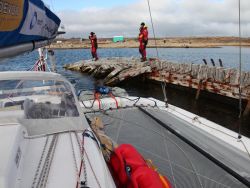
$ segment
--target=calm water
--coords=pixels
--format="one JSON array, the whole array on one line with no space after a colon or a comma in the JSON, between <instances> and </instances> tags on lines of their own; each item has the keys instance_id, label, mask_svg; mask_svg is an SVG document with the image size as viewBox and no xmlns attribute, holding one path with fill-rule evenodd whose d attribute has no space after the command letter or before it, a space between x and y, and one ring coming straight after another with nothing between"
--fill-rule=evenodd
<instances>
[{"instance_id":1,"label":"calm water","mask_svg":"<svg viewBox=\"0 0 250 188\"><path fill-rule=\"evenodd\" d=\"M233 130L238 131L238 110L236 105L226 104L206 98L202 93L199 101L194 101L195 93L178 90L168 87L167 92L169 103L180 107L197 114ZM202 59L206 59L210 64L210 59L213 58L218 66L218 58L222 59L224 67L237 67L239 62L238 51L239 51L237 47L224 47L222 48L194 49L190 48L186 49L172 48L164 48L158 49L160 58L182 63L195 63L197 64L202 63ZM62 74L74 84L77 90L81 89L90 90L94 89L95 80L88 75L75 72L67 71L62 68L64 64L71 63L84 59L91 59L90 52L88 49L79 49L75 50L56 50L55 52L56 56L58 73ZM30 53L21 55L16 57L3 60L0 61L0 71L17 70L26 70L31 67L32 67L38 56L38 52L36 51ZM149 97L149 96L162 99L162 93L159 86L148 83L140 86L129 83L122 85L132 95L144 96ZM130 56L138 57L138 49L99 49L98 53L100 57L132 57ZM250 71L250 48L242 48L242 64L243 70ZM243 123L242 130L243 134L250 137L250 119L246 119ZM156 49L148 49L148 57L156 57Z\"/></svg>"}]
</instances>

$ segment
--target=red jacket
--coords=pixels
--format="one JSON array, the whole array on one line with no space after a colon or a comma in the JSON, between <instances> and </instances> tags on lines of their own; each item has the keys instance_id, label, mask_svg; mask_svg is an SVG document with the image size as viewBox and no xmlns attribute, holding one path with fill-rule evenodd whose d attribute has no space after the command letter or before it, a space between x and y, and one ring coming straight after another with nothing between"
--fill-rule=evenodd
<instances>
[{"instance_id":1,"label":"red jacket","mask_svg":"<svg viewBox=\"0 0 250 188\"><path fill-rule=\"evenodd\" d=\"M92 37L90 34L89 38L91 42L92 48L96 48L97 49L98 48L97 39L96 35L92 35Z\"/></svg>"},{"instance_id":2,"label":"red jacket","mask_svg":"<svg viewBox=\"0 0 250 188\"><path fill-rule=\"evenodd\" d=\"M144 27L142 33L143 31L143 39L144 41L148 41L148 32L147 27Z\"/></svg>"},{"instance_id":3,"label":"red jacket","mask_svg":"<svg viewBox=\"0 0 250 188\"><path fill-rule=\"evenodd\" d=\"M147 27L144 27L140 29L139 38L138 39L140 43L147 43L148 41L148 32Z\"/></svg>"}]
</instances>

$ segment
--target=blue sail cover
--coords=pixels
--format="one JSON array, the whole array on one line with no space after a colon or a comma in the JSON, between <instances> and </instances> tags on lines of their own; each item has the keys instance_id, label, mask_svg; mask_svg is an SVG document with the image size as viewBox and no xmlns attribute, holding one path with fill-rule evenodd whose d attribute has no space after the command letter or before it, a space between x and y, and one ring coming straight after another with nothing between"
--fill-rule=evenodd
<instances>
[{"instance_id":1,"label":"blue sail cover","mask_svg":"<svg viewBox=\"0 0 250 188\"><path fill-rule=\"evenodd\" d=\"M0 48L29 42L34 41L38 41L52 39L56 37L59 26L61 21L54 13L47 8L41 0L0 0Z\"/></svg>"}]
</instances>

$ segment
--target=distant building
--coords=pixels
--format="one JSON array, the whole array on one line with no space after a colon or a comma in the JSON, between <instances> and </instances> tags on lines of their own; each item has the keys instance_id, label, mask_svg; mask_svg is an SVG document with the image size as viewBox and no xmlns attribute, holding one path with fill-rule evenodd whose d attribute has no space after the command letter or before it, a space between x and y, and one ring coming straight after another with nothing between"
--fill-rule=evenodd
<instances>
[{"instance_id":1,"label":"distant building","mask_svg":"<svg viewBox=\"0 0 250 188\"><path fill-rule=\"evenodd\" d=\"M124 36L114 36L113 38L113 42L124 42Z\"/></svg>"}]
</instances>

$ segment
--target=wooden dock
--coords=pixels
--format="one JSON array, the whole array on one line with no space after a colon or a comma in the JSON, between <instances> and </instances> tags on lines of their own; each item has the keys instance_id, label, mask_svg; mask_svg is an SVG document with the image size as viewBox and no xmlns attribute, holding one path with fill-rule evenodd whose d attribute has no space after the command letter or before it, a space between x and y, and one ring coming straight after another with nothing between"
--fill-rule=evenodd
<instances>
[{"instance_id":1,"label":"wooden dock","mask_svg":"<svg viewBox=\"0 0 250 188\"><path fill-rule=\"evenodd\" d=\"M167 61L160 61L156 59L151 59L146 62L142 62L137 58L105 58L97 61L88 60L66 65L63 67L69 70L78 71L90 74L94 77L104 79L104 83L109 86L113 86L119 83L137 76L143 76L147 79L187 87L197 89L196 99L198 99L201 90L236 99L239 99L239 82L240 74L238 70L233 68L227 68L212 66L197 64L179 63L175 63ZM242 100L248 100L248 106L250 110L250 72L243 72L241 73L242 83Z\"/></svg>"}]
</instances>

